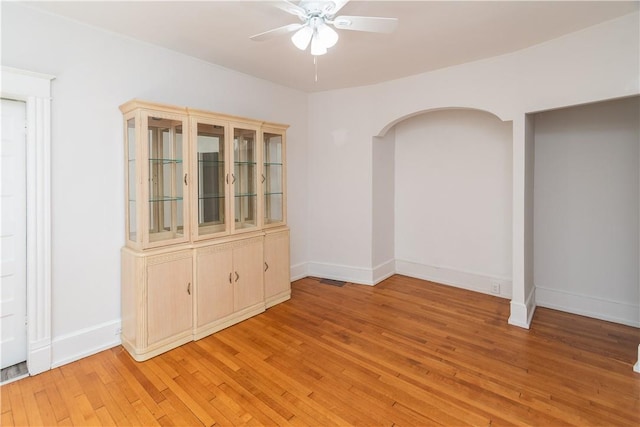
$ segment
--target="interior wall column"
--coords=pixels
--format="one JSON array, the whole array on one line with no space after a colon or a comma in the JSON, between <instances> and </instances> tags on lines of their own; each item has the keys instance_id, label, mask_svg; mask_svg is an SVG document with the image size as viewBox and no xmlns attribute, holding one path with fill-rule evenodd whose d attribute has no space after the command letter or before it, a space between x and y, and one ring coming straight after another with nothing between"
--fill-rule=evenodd
<instances>
[{"instance_id":1,"label":"interior wall column","mask_svg":"<svg viewBox=\"0 0 640 427\"><path fill-rule=\"evenodd\" d=\"M512 221L513 225L512 246L512 298L510 306L509 324L529 329L535 308L535 288L533 284L533 177L534 155L534 116L523 114L514 116L513 125L513 212Z\"/></svg>"}]
</instances>

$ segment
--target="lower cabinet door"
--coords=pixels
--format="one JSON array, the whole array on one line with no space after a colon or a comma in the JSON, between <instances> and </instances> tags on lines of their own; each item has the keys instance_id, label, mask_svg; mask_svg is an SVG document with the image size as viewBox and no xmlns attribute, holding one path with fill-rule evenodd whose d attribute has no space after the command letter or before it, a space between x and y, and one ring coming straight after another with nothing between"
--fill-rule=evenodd
<instances>
[{"instance_id":1,"label":"lower cabinet door","mask_svg":"<svg viewBox=\"0 0 640 427\"><path fill-rule=\"evenodd\" d=\"M265 270L264 274L265 286L265 298L268 306L273 302L279 301L289 298L291 289L289 251L289 230L280 232L267 234L265 238L264 249L264 254Z\"/></svg>"},{"instance_id":2,"label":"lower cabinet door","mask_svg":"<svg viewBox=\"0 0 640 427\"><path fill-rule=\"evenodd\" d=\"M264 301L263 262L263 243L262 239L248 239L246 243L235 247L233 251L234 277L234 306L236 311L246 308Z\"/></svg>"},{"instance_id":3,"label":"lower cabinet door","mask_svg":"<svg viewBox=\"0 0 640 427\"><path fill-rule=\"evenodd\" d=\"M234 311L234 299L233 250L229 246L222 245L202 252L197 255L197 280L198 286L197 309L197 326L202 326L230 314Z\"/></svg>"},{"instance_id":4,"label":"lower cabinet door","mask_svg":"<svg viewBox=\"0 0 640 427\"><path fill-rule=\"evenodd\" d=\"M147 334L148 346L161 341L191 330L192 324L192 295L193 291L192 268L192 255L188 253L170 257L163 256L149 258L147 266Z\"/></svg>"}]
</instances>

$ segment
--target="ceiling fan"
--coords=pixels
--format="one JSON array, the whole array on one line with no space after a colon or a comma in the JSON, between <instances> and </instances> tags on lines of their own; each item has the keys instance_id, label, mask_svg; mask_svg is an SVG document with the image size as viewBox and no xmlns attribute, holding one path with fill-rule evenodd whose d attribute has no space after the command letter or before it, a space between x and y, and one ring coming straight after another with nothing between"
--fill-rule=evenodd
<instances>
[{"instance_id":1,"label":"ceiling fan","mask_svg":"<svg viewBox=\"0 0 640 427\"><path fill-rule=\"evenodd\" d=\"M337 43L339 36L334 29L386 33L392 33L396 28L399 21L395 18L352 16L335 16L349 0L336 0L326 1L300 0L297 4L284 0L272 2L274 6L299 18L302 23L293 23L251 36L250 40L261 41L277 36L295 32L291 38L294 45L301 50L305 50L311 44L311 55L316 56L325 54L329 48Z\"/></svg>"}]
</instances>

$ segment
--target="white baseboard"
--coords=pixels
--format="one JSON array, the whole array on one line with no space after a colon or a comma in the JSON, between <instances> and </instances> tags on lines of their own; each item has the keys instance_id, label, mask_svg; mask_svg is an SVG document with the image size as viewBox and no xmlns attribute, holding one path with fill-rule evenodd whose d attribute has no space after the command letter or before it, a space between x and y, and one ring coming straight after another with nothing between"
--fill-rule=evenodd
<instances>
[{"instance_id":1,"label":"white baseboard","mask_svg":"<svg viewBox=\"0 0 640 427\"><path fill-rule=\"evenodd\" d=\"M94 354L121 344L119 332L121 328L121 320L115 320L92 327L73 332L53 339L52 344L52 359L51 368L55 368Z\"/></svg>"},{"instance_id":2,"label":"white baseboard","mask_svg":"<svg viewBox=\"0 0 640 427\"><path fill-rule=\"evenodd\" d=\"M511 280L507 278L493 276L472 272L458 270L446 267L434 266L417 263L410 261L396 259L395 266L395 272L399 274L431 281L473 291L497 296L505 298L511 298L512 290ZM492 284L500 284L500 294L492 293Z\"/></svg>"},{"instance_id":3,"label":"white baseboard","mask_svg":"<svg viewBox=\"0 0 640 427\"><path fill-rule=\"evenodd\" d=\"M367 285L374 285L395 274L395 260L391 259L374 267L371 269L354 267L342 265L326 263L302 263L291 267L291 282L310 276L319 277L334 280L338 280L353 283Z\"/></svg>"},{"instance_id":4,"label":"white baseboard","mask_svg":"<svg viewBox=\"0 0 640 427\"><path fill-rule=\"evenodd\" d=\"M319 277L334 280L336 280L365 285L374 285L372 269L347 266L335 264L311 262L307 264L308 276Z\"/></svg>"},{"instance_id":5,"label":"white baseboard","mask_svg":"<svg viewBox=\"0 0 640 427\"><path fill-rule=\"evenodd\" d=\"M634 372L640 373L640 343L638 346L638 360L634 366L633 368Z\"/></svg>"},{"instance_id":6,"label":"white baseboard","mask_svg":"<svg viewBox=\"0 0 640 427\"><path fill-rule=\"evenodd\" d=\"M526 297L524 303L517 302L512 300L510 303L510 316L508 320L509 324L523 328L530 329L531 322L536 308L536 290L533 286L529 293Z\"/></svg>"},{"instance_id":7,"label":"white baseboard","mask_svg":"<svg viewBox=\"0 0 640 427\"><path fill-rule=\"evenodd\" d=\"M562 291L539 286L536 286L536 304L539 306L558 310L612 322L623 324L634 327L640 327L640 306L637 304L632 304L625 302L615 301L602 298L571 292Z\"/></svg>"},{"instance_id":8,"label":"white baseboard","mask_svg":"<svg viewBox=\"0 0 640 427\"><path fill-rule=\"evenodd\" d=\"M396 273L395 259L391 259L378 265L373 268L372 273L372 283L377 284L390 277Z\"/></svg>"},{"instance_id":9,"label":"white baseboard","mask_svg":"<svg viewBox=\"0 0 640 427\"><path fill-rule=\"evenodd\" d=\"M309 276L308 272L307 263L299 263L301 264L297 264L290 267L290 281L292 282L303 278Z\"/></svg>"},{"instance_id":10,"label":"white baseboard","mask_svg":"<svg viewBox=\"0 0 640 427\"><path fill-rule=\"evenodd\" d=\"M369 269L335 264L311 262L306 264L299 264L291 269L292 281L307 276L312 276L366 285L374 285L380 282L396 273L470 290L507 298L511 298L511 280L505 278L485 275L446 268L430 266L407 261L391 259ZM492 292L492 284L500 284L500 293L496 294Z\"/></svg>"}]
</instances>

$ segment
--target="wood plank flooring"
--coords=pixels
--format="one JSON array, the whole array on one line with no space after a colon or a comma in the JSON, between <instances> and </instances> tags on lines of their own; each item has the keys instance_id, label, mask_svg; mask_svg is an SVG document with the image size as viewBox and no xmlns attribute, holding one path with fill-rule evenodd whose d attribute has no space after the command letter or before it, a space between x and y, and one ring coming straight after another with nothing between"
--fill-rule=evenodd
<instances>
[{"instance_id":1,"label":"wood plank flooring","mask_svg":"<svg viewBox=\"0 0 640 427\"><path fill-rule=\"evenodd\" d=\"M355 425L377 426L454 425L519 425L640 426L640 375L632 372L640 339L639 329L540 308L536 312L530 331L508 325L509 301L402 276L394 276L374 287L347 284L341 287L322 284L312 278L299 280L292 285L292 299L240 324L142 363L134 362L120 346L67 365L1 387L2 409L1 425L191 425L284 425L307 426Z\"/></svg>"}]
</instances>

